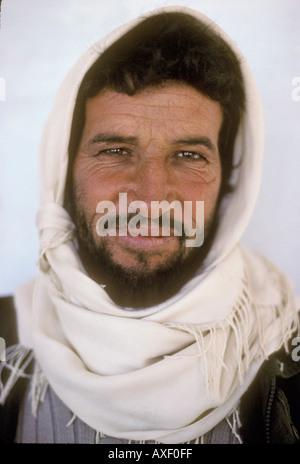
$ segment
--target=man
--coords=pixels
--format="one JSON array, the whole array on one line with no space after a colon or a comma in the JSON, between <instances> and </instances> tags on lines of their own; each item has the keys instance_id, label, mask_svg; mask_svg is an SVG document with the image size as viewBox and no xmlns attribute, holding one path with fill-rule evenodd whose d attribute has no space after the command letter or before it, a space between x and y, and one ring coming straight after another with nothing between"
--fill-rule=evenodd
<instances>
[{"instance_id":1,"label":"man","mask_svg":"<svg viewBox=\"0 0 300 464\"><path fill-rule=\"evenodd\" d=\"M59 93L45 132L41 149L42 189L38 223L40 235L39 273L35 281L17 290L14 300L17 314L18 339L9 344L3 369L8 373L1 392L4 439L17 442L44 443L297 443L299 424L298 404L299 366L288 351L297 334L298 309L288 280L268 261L244 249L238 243L252 213L259 185L262 157L262 122L259 98L249 70L241 54L221 30L201 14L182 8L169 8L149 15L118 30L83 56L68 76ZM25 386L17 388L24 376L29 376ZM11 419L16 401L18 406L13 425Z\"/></svg>"}]
</instances>

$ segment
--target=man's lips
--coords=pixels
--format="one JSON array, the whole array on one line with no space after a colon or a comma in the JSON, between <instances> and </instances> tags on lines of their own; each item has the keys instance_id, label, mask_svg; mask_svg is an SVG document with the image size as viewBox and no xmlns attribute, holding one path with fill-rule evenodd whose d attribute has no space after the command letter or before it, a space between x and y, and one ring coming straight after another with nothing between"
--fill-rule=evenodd
<instances>
[{"instance_id":1,"label":"man's lips","mask_svg":"<svg viewBox=\"0 0 300 464\"><path fill-rule=\"evenodd\" d=\"M117 244L123 248L150 251L161 253L165 251L177 250L180 245L180 243L183 227L182 223L178 221L176 223L172 217L168 224L162 224L161 218L154 222L150 221L145 222L141 221L138 227L136 222L132 222L126 218L122 218L122 221L117 215L117 221L111 221L111 229L102 229L106 232L103 235L108 242Z\"/></svg>"},{"instance_id":2,"label":"man's lips","mask_svg":"<svg viewBox=\"0 0 300 464\"><path fill-rule=\"evenodd\" d=\"M140 236L142 235L134 236L130 235L122 236L117 235L117 236L109 238L125 247L129 248L152 251L164 251L170 247L178 247L178 237L172 236Z\"/></svg>"}]
</instances>

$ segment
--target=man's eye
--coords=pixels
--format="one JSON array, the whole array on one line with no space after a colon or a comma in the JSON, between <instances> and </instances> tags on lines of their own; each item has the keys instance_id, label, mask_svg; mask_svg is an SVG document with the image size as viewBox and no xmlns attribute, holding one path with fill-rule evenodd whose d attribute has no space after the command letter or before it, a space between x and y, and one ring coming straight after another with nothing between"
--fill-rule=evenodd
<instances>
[{"instance_id":1,"label":"man's eye","mask_svg":"<svg viewBox=\"0 0 300 464\"><path fill-rule=\"evenodd\" d=\"M109 155L128 155L128 151L123 148L110 148L106 150L104 150L104 153L107 153Z\"/></svg>"},{"instance_id":2,"label":"man's eye","mask_svg":"<svg viewBox=\"0 0 300 464\"><path fill-rule=\"evenodd\" d=\"M183 151L178 153L175 156L186 160L199 160L206 161L206 158L202 155L200 153L187 151Z\"/></svg>"},{"instance_id":3,"label":"man's eye","mask_svg":"<svg viewBox=\"0 0 300 464\"><path fill-rule=\"evenodd\" d=\"M119 147L121 148L115 148L103 149L98 152L97 152L95 156L103 155L116 156L120 156L129 155L129 151L127 149L123 148Z\"/></svg>"}]
</instances>

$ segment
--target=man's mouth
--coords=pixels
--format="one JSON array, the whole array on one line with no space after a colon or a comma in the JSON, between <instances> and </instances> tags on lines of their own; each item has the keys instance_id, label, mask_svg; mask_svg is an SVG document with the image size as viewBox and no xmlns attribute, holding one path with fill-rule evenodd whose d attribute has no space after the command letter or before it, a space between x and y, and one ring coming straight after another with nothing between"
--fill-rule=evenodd
<instances>
[{"instance_id":1,"label":"man's mouth","mask_svg":"<svg viewBox=\"0 0 300 464\"><path fill-rule=\"evenodd\" d=\"M123 246L127 248L149 251L154 251L161 252L165 251L169 249L169 247L178 249L179 237L175 237L172 233L164 236L163 234L157 235L137 235L135 236L130 234L124 235L120 235L117 233L116 237L111 237L110 240L114 240Z\"/></svg>"},{"instance_id":2,"label":"man's mouth","mask_svg":"<svg viewBox=\"0 0 300 464\"><path fill-rule=\"evenodd\" d=\"M153 247L162 244L167 244L167 238L174 241L178 237L186 237L185 243L187 247L197 247L202 245L204 238L204 201L196 201L195 220L193 217L193 206L192 201L184 201L183 208L180 202L175 203L175 201L171 203L167 201L157 202L158 201L151 202L150 215L147 203L140 201L131 202L127 207L127 193L120 193L118 209L112 201L102 201L97 204L95 218L97 218L96 225L96 232L100 237L113 236L121 238L128 236L127 243L140 247L142 244Z\"/></svg>"}]
</instances>

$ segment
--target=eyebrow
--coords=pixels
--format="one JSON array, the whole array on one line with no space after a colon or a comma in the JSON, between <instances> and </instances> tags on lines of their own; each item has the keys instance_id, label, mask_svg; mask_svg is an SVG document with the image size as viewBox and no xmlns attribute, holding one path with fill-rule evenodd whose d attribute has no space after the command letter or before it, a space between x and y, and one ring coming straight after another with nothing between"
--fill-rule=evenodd
<instances>
[{"instance_id":1,"label":"eyebrow","mask_svg":"<svg viewBox=\"0 0 300 464\"><path fill-rule=\"evenodd\" d=\"M89 140L88 144L91 145L103 142L116 143L135 143L138 141L137 137L131 136L124 136L111 133L99 133L91 139Z\"/></svg>"},{"instance_id":2,"label":"eyebrow","mask_svg":"<svg viewBox=\"0 0 300 464\"><path fill-rule=\"evenodd\" d=\"M173 141L172 144L175 145L195 145L193 146L199 145L203 145L212 151L217 152L217 148L216 147L212 142L210 138L205 136L200 136L202 137L193 137L185 139L181 139Z\"/></svg>"},{"instance_id":3,"label":"eyebrow","mask_svg":"<svg viewBox=\"0 0 300 464\"><path fill-rule=\"evenodd\" d=\"M110 133L99 133L89 140L88 145L91 145L103 142L114 143L134 143L134 144L138 143L138 138L133 136L126 136ZM194 145L192 146L202 145L206 147L213 152L217 152L217 148L212 142L210 138L205 136L198 137L191 137L172 141L172 145Z\"/></svg>"}]
</instances>

